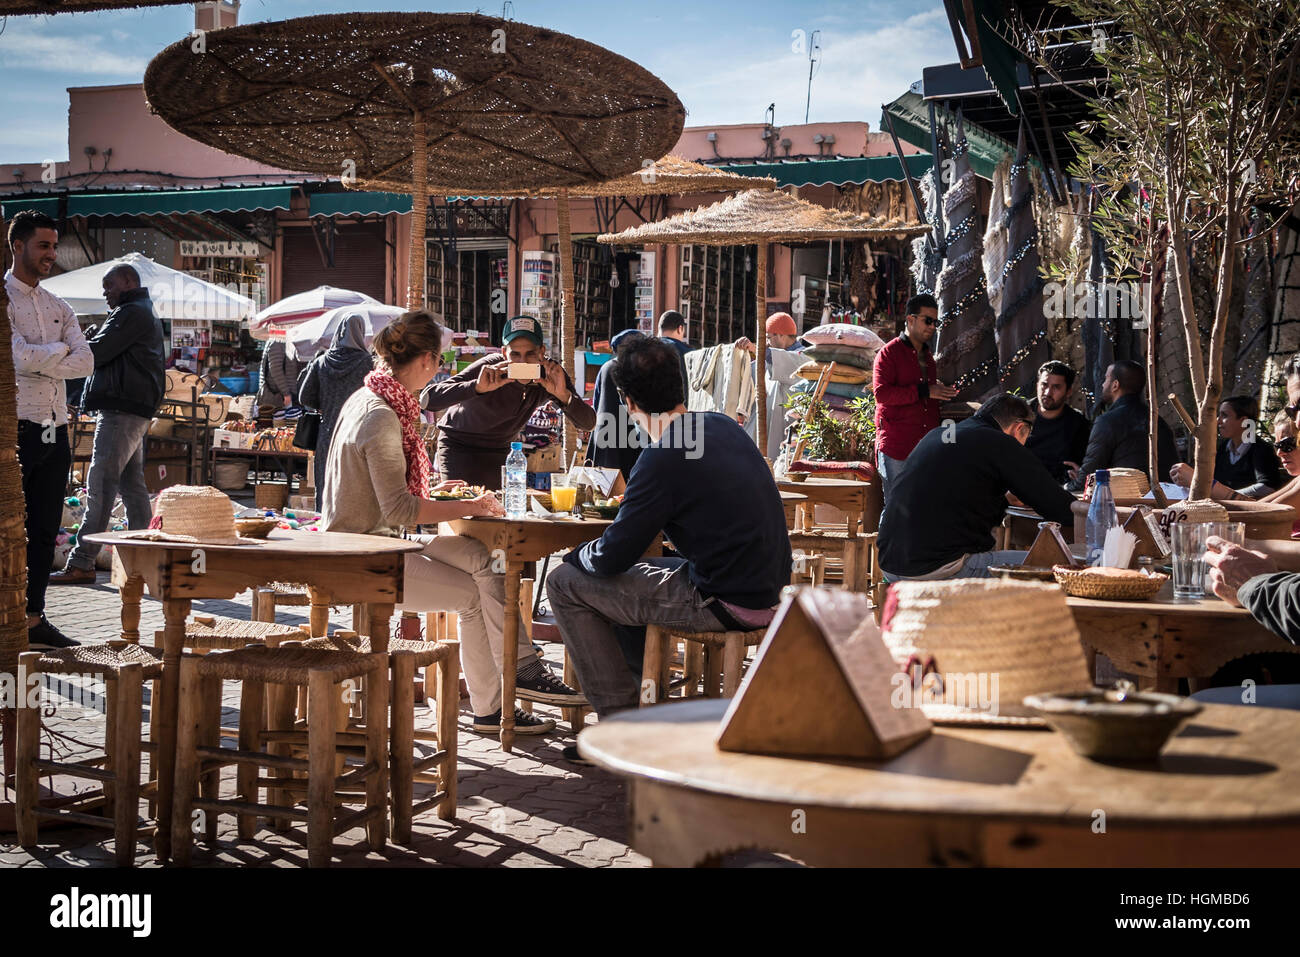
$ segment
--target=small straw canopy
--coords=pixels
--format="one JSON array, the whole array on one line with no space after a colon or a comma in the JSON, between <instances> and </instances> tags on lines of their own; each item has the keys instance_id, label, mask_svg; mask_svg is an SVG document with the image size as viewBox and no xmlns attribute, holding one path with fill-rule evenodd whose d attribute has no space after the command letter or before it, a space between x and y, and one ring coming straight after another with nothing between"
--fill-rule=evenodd
<instances>
[{"instance_id":1,"label":"small straw canopy","mask_svg":"<svg viewBox=\"0 0 1300 957\"><path fill-rule=\"evenodd\" d=\"M668 151L681 134L685 110L669 87L637 64L591 43L550 30L476 14L345 13L231 27L205 35L206 52L196 53L188 36L156 55L144 77L149 106L173 128L207 145L280 168L337 175L348 181L395 184L409 191L419 180L432 195L575 185L625 175ZM427 172L417 177L414 144L418 131L427 149Z\"/></svg>"},{"instance_id":2,"label":"small straw canopy","mask_svg":"<svg viewBox=\"0 0 1300 957\"><path fill-rule=\"evenodd\" d=\"M890 220L831 209L796 198L780 191L746 190L713 204L619 232L599 235L598 242L615 245L696 243L718 245L740 245L752 243L795 242L835 239L904 238L922 235L930 231L930 227L897 219Z\"/></svg>"},{"instance_id":3,"label":"small straw canopy","mask_svg":"<svg viewBox=\"0 0 1300 957\"><path fill-rule=\"evenodd\" d=\"M655 161L643 161L640 169L627 175L568 189L569 198L603 198L621 196L654 196L693 193L724 192L732 193L746 189L773 190L777 185L775 179L767 177L749 177L690 161L670 153ZM559 189L547 188L510 191L500 195L507 197L546 198L557 196Z\"/></svg>"},{"instance_id":4,"label":"small straw canopy","mask_svg":"<svg viewBox=\"0 0 1300 957\"><path fill-rule=\"evenodd\" d=\"M170 5L191 5L184 0L107 0L0 0L0 16L42 14L46 14L146 7Z\"/></svg>"}]
</instances>

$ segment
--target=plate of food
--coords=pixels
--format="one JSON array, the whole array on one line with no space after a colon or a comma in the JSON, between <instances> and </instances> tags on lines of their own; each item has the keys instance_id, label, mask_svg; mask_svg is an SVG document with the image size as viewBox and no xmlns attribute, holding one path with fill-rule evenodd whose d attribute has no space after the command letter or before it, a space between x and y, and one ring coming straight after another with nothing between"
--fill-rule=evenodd
<instances>
[{"instance_id":1,"label":"plate of food","mask_svg":"<svg viewBox=\"0 0 1300 957\"><path fill-rule=\"evenodd\" d=\"M435 501L459 501L477 498L487 493L488 490L484 487L475 485L463 485L454 488L437 490L432 493L430 498Z\"/></svg>"},{"instance_id":2,"label":"plate of food","mask_svg":"<svg viewBox=\"0 0 1300 957\"><path fill-rule=\"evenodd\" d=\"M582 510L585 517L594 517L606 519L612 519L616 516L623 501L623 496L619 495L607 499L598 497L590 505L584 505Z\"/></svg>"}]
</instances>

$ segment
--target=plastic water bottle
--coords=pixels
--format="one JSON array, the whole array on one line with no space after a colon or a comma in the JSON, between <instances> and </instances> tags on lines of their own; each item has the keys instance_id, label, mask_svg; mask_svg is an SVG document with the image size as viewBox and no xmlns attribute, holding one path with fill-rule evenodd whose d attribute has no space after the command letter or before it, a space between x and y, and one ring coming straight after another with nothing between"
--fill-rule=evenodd
<instances>
[{"instance_id":1,"label":"plastic water bottle","mask_svg":"<svg viewBox=\"0 0 1300 957\"><path fill-rule=\"evenodd\" d=\"M521 442L513 442L505 464L506 480L503 498L507 518L514 520L525 518L527 512L527 462Z\"/></svg>"},{"instance_id":2,"label":"plastic water bottle","mask_svg":"<svg viewBox=\"0 0 1300 957\"><path fill-rule=\"evenodd\" d=\"M1095 563L1102 554L1109 529L1119 525L1117 513L1109 483L1109 470L1099 469L1094 474L1095 482L1086 522L1086 540L1089 564Z\"/></svg>"}]
</instances>

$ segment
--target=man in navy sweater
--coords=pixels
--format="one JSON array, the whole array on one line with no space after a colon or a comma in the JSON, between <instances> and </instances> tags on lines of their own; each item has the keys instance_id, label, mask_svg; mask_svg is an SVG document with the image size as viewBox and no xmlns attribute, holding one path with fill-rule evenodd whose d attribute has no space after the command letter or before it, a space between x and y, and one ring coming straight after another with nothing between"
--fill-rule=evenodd
<instances>
[{"instance_id":1,"label":"man in navy sweater","mask_svg":"<svg viewBox=\"0 0 1300 957\"><path fill-rule=\"evenodd\" d=\"M717 413L687 412L676 350L660 339L638 338L623 345L612 363L611 377L636 424L651 440L633 468L621 510L600 539L571 551L546 580L550 603L568 653L572 655L584 693L599 715L638 705L640 672L631 670L615 634L615 626L668 625L690 631L748 630L768 625L791 572L791 552L781 498L768 467L753 442L732 419ZM642 558L662 531L682 558Z\"/></svg>"}]
</instances>

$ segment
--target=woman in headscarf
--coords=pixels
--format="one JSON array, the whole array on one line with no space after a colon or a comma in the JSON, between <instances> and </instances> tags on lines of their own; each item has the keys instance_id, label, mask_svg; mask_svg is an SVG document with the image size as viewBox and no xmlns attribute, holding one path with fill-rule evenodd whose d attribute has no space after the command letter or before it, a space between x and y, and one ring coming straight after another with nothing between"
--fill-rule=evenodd
<instances>
[{"instance_id":1,"label":"woman in headscarf","mask_svg":"<svg viewBox=\"0 0 1300 957\"><path fill-rule=\"evenodd\" d=\"M317 503L324 501L327 458L333 434L343 405L351 395L363 386L365 377L373 368L372 356L365 342L366 321L362 314L352 313L345 316L338 326L330 347L311 361L305 371L300 389L300 400L304 407L320 412L321 421L315 453L315 480Z\"/></svg>"}]
</instances>

